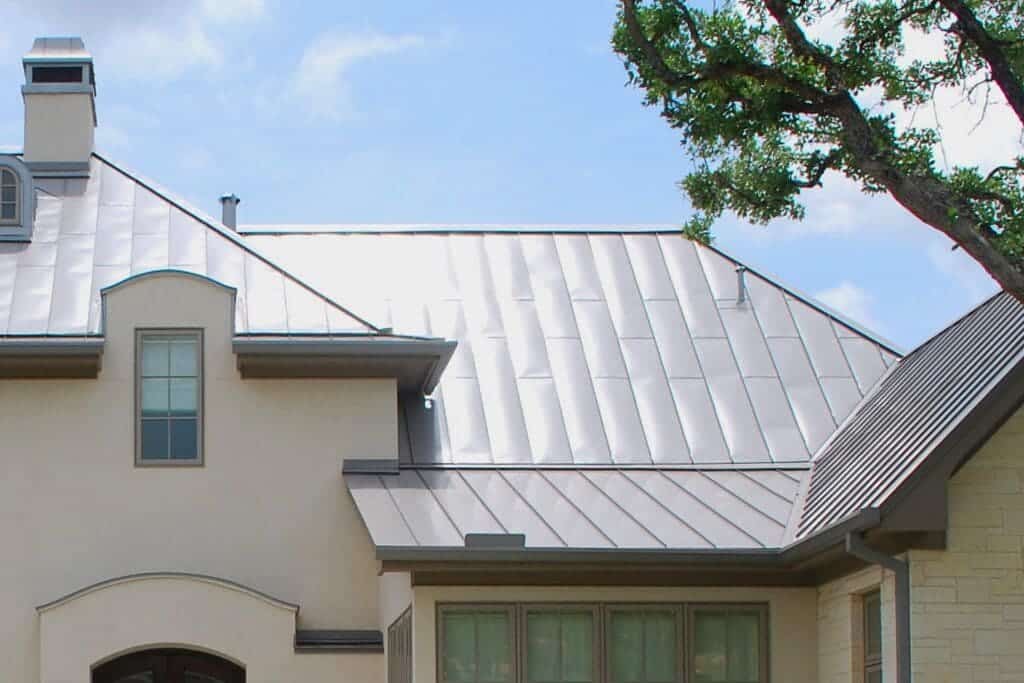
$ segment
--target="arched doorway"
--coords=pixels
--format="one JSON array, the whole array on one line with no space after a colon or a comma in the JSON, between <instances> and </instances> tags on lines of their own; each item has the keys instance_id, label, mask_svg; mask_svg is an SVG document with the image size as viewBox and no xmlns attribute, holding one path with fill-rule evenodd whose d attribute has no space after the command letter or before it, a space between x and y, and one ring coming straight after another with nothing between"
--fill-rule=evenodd
<instances>
[{"instance_id":1,"label":"arched doorway","mask_svg":"<svg viewBox=\"0 0 1024 683\"><path fill-rule=\"evenodd\" d=\"M181 649L154 649L132 653L107 662L92 671L92 683L245 683L245 672L241 667L213 655Z\"/></svg>"}]
</instances>

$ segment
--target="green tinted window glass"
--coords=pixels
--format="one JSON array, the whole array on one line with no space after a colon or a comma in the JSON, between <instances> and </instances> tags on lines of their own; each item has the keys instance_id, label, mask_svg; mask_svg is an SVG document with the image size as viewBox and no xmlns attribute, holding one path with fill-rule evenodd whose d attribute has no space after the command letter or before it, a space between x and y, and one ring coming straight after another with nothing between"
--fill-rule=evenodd
<instances>
[{"instance_id":1,"label":"green tinted window glass","mask_svg":"<svg viewBox=\"0 0 1024 683\"><path fill-rule=\"evenodd\" d=\"M592 611L556 610L547 611L531 610L526 617L526 659L527 681L531 683L588 683L594 680L594 615Z\"/></svg>"},{"instance_id":2,"label":"green tinted window glass","mask_svg":"<svg viewBox=\"0 0 1024 683\"><path fill-rule=\"evenodd\" d=\"M644 633L644 647L645 681L649 683L671 683L677 680L677 645L679 638L677 631L677 620L674 612L647 612L645 616Z\"/></svg>"},{"instance_id":3,"label":"green tinted window glass","mask_svg":"<svg viewBox=\"0 0 1024 683\"><path fill-rule=\"evenodd\" d=\"M633 612L617 611L610 614L607 632L610 676L613 683L630 683L644 681L644 618L642 612Z\"/></svg>"},{"instance_id":4,"label":"green tinted window glass","mask_svg":"<svg viewBox=\"0 0 1024 683\"><path fill-rule=\"evenodd\" d=\"M527 618L527 650L526 654L527 664L527 679L533 683L556 681L559 679L560 621L558 613L530 613Z\"/></svg>"},{"instance_id":5,"label":"green tinted window glass","mask_svg":"<svg viewBox=\"0 0 1024 683\"><path fill-rule=\"evenodd\" d=\"M506 611L446 611L441 614L442 648L440 658L443 683L512 683L514 676L514 655L512 647L512 626L510 613Z\"/></svg>"},{"instance_id":6,"label":"green tinted window glass","mask_svg":"<svg viewBox=\"0 0 1024 683\"><path fill-rule=\"evenodd\" d=\"M760 611L740 608L700 608L695 611L693 620L694 636L693 671L695 680L713 683L758 683L761 679L761 654L762 640Z\"/></svg>"},{"instance_id":7,"label":"green tinted window glass","mask_svg":"<svg viewBox=\"0 0 1024 683\"><path fill-rule=\"evenodd\" d=\"M593 638L594 634L594 618L591 612L562 614L561 631L561 681L575 683L585 683L593 680L594 646Z\"/></svg>"},{"instance_id":8,"label":"green tinted window glass","mask_svg":"<svg viewBox=\"0 0 1024 683\"><path fill-rule=\"evenodd\" d=\"M139 429L139 458L144 461L165 460L198 461L200 456L199 442L201 437L199 414L201 400L200 353L200 334L147 333L142 335L139 344Z\"/></svg>"},{"instance_id":9,"label":"green tinted window glass","mask_svg":"<svg viewBox=\"0 0 1024 683\"><path fill-rule=\"evenodd\" d=\"M489 683L503 683L511 681L513 676L512 627L508 612L485 612L477 615L477 637L479 657L478 663L479 681Z\"/></svg>"},{"instance_id":10,"label":"green tinted window glass","mask_svg":"<svg viewBox=\"0 0 1024 683\"><path fill-rule=\"evenodd\" d=\"M694 676L697 681L720 682L726 681L727 663L726 657L727 649L727 618L723 615L703 612L699 612L694 619Z\"/></svg>"},{"instance_id":11,"label":"green tinted window glass","mask_svg":"<svg viewBox=\"0 0 1024 683\"><path fill-rule=\"evenodd\" d=\"M475 615L468 613L445 613L443 619L444 650L442 654L442 672L445 680L451 683L472 683L477 680L476 659L476 632Z\"/></svg>"}]
</instances>

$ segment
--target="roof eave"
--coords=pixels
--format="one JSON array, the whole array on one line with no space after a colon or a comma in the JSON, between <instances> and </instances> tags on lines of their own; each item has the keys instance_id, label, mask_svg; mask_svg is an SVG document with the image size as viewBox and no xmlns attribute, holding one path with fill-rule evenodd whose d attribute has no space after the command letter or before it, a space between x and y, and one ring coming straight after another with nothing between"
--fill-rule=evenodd
<instances>
[{"instance_id":1,"label":"roof eave","mask_svg":"<svg viewBox=\"0 0 1024 683\"><path fill-rule=\"evenodd\" d=\"M429 396L434 390L458 343L446 339L355 335L349 337L302 335L285 336L237 335L233 339L233 349L236 354L238 368L243 378L269 377L282 378L318 377L355 378L395 378L401 391L416 391Z\"/></svg>"},{"instance_id":2,"label":"roof eave","mask_svg":"<svg viewBox=\"0 0 1024 683\"><path fill-rule=\"evenodd\" d=\"M72 337L0 337L0 379L76 379L97 377L101 366L104 344L103 337L76 336Z\"/></svg>"}]
</instances>

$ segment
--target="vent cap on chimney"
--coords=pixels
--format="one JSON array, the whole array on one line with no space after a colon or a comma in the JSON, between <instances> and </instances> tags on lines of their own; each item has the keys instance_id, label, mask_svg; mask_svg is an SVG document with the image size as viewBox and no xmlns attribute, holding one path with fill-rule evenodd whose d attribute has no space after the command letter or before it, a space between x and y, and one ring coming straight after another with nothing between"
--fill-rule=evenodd
<instances>
[{"instance_id":1,"label":"vent cap on chimney","mask_svg":"<svg viewBox=\"0 0 1024 683\"><path fill-rule=\"evenodd\" d=\"M80 37L44 37L35 39L32 49L23 57L25 80L22 90L25 108L24 160L36 177L87 177L93 148L96 119L95 100L96 90L93 60Z\"/></svg>"}]
</instances>

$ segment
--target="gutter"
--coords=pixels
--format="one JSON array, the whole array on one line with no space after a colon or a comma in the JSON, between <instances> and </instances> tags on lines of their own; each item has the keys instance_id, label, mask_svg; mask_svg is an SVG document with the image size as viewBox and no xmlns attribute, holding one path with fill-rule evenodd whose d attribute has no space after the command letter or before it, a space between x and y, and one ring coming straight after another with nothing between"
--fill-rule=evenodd
<instances>
[{"instance_id":1,"label":"gutter","mask_svg":"<svg viewBox=\"0 0 1024 683\"><path fill-rule=\"evenodd\" d=\"M897 670L896 683L911 683L910 602L910 578L908 561L900 560L869 547L859 533L850 532L846 537L846 550L850 555L893 572L895 576L895 603L897 654Z\"/></svg>"}]
</instances>

